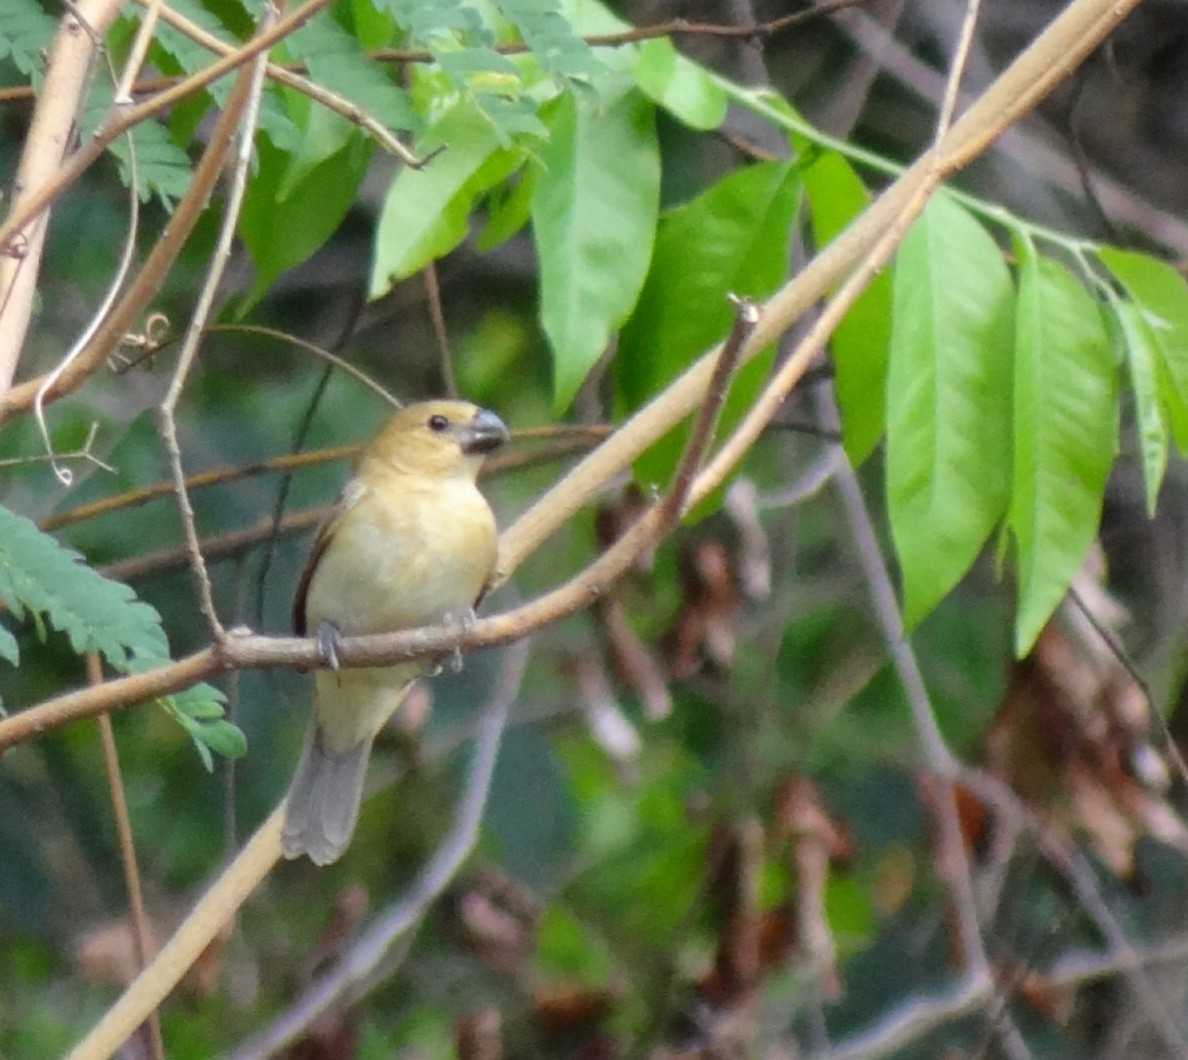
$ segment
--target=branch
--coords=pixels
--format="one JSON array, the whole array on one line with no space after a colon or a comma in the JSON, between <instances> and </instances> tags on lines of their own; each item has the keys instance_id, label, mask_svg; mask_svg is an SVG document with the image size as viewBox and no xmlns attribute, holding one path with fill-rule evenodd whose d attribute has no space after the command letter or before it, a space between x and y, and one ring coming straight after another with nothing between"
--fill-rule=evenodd
<instances>
[{"instance_id":1,"label":"branch","mask_svg":"<svg viewBox=\"0 0 1188 1060\"><path fill-rule=\"evenodd\" d=\"M870 0L826 0L814 7L749 27L690 22L678 19L613 33L591 35L581 38L588 46L613 48L664 37L681 36L757 39L778 34L821 17L864 4ZM268 76L322 103L351 120L358 108L316 84L298 76L309 71L303 62L268 63ZM220 54L228 54L233 46L214 36L167 6L162 12L163 19L210 51ZM367 51L368 57L379 62L428 64L438 61L438 56L428 49L386 48ZM132 86L132 93L141 95L163 90L179 83L181 77L154 77L143 79ZM0 104L33 99L35 94L31 85L0 89ZM502 55L524 54L531 50L522 40L496 44L493 50ZM137 0L146 7L149 0Z\"/></svg>"},{"instance_id":2,"label":"branch","mask_svg":"<svg viewBox=\"0 0 1188 1060\"><path fill-rule=\"evenodd\" d=\"M122 1043L165 996L280 857L279 829L285 806L284 800L193 910L164 949L70 1056L67 1060L97 1060ZM707 392L695 429L691 434L668 493L581 577L562 588L577 587L570 601L574 610L597 595L667 531L682 511L693 477L691 469L700 463L744 339L756 322L755 306L743 301L714 373L715 386ZM476 775L485 776L471 814L463 814L463 822L481 813L502 726L513 695L502 696L489 724L499 724L496 734L487 733L488 751L476 758ZM403 931L423 906L419 901L398 908L377 931L377 939L391 938ZM427 890L446 886L437 864L452 865L459 857L446 848L426 870ZM388 950L386 941L379 949L364 950L356 957L360 968L369 973ZM220 640L220 655L237 646L234 636ZM446 629L455 651L460 648L457 628ZM340 652L340 663L348 661L345 652ZM595 568L602 568L596 578L590 577Z\"/></svg>"},{"instance_id":3,"label":"branch","mask_svg":"<svg viewBox=\"0 0 1188 1060\"><path fill-rule=\"evenodd\" d=\"M221 173L248 94L249 73L245 71L238 77L223 111L215 125L186 193L178 203L165 231L157 241L137 276L123 297L94 336L60 373L50 373L12 387L0 398L0 424L10 413L30 409L37 400L52 401L74 390L101 367L144 307L159 289L172 264L205 207L213 187ZM56 374L53 385L41 394L44 382Z\"/></svg>"},{"instance_id":4,"label":"branch","mask_svg":"<svg viewBox=\"0 0 1188 1060\"><path fill-rule=\"evenodd\" d=\"M152 933L144 906L134 840L112 722L108 714L101 714L98 719L105 774L109 790L129 905L129 915L138 971L146 967L155 949ZM153 1060L163 1060L164 1050L158 1013L155 1008L149 1013L145 1028L148 1047ZM94 685L102 684L103 678L99 656L93 652L87 655L88 680Z\"/></svg>"},{"instance_id":5,"label":"branch","mask_svg":"<svg viewBox=\"0 0 1188 1060\"><path fill-rule=\"evenodd\" d=\"M133 981L121 997L88 1034L67 1056L67 1060L104 1060L114 1054L143 1020L146 1013L157 1007L192 966L215 935L258 885L281 856L280 836L285 806L283 801L258 829L240 853L203 896L150 965Z\"/></svg>"},{"instance_id":6,"label":"branch","mask_svg":"<svg viewBox=\"0 0 1188 1060\"><path fill-rule=\"evenodd\" d=\"M953 126L935 153L916 162L798 275L768 302L758 323L738 354L742 364L774 339L805 308L850 269L897 220L899 211L934 180L939 165L947 170L965 162L1058 82L1139 0L1078 0L1064 11ZM502 583L528 554L575 513L588 497L688 414L703 396L722 351L710 351L583 460L502 535L496 583ZM216 654L212 648L150 673L107 682L102 699L92 690L72 692L0 722L0 750L50 726L188 686L225 666L325 666L313 641L248 636L229 638ZM415 630L364 638L345 638L340 656L345 665L379 665L441 652L507 643L578 609L600 594L630 556L629 545L637 532L646 532L647 515L610 550L567 584L509 613L479 620L460 636L457 629Z\"/></svg>"},{"instance_id":7,"label":"branch","mask_svg":"<svg viewBox=\"0 0 1188 1060\"><path fill-rule=\"evenodd\" d=\"M92 56L101 37L120 10L120 0L79 0L78 6L69 8L61 21L48 56L45 79L37 95L37 104L14 179L11 211L22 211L46 183L52 180L62 166L64 154L71 141L74 124L89 77ZM31 316L45 236L49 220L48 213L24 230L22 243L0 257L0 409L14 376Z\"/></svg>"},{"instance_id":8,"label":"branch","mask_svg":"<svg viewBox=\"0 0 1188 1060\"><path fill-rule=\"evenodd\" d=\"M13 239L54 201L96 161L110 144L136 124L165 110L226 74L247 63L299 28L331 0L308 0L295 11L281 19L270 29L257 35L233 52L140 104L112 112L87 142L56 170L54 176L39 187L19 209L15 207L0 227L0 251L10 246Z\"/></svg>"},{"instance_id":9,"label":"branch","mask_svg":"<svg viewBox=\"0 0 1188 1060\"><path fill-rule=\"evenodd\" d=\"M430 905L442 894L474 847L486 805L498 750L509 712L517 696L527 658L526 641L512 650L503 664L499 684L480 721L469 772L452 829L404 895L379 916L373 925L354 943L333 969L307 988L291 1007L268 1027L235 1050L226 1060L261 1060L273 1056L298 1039L324 1012L337 1004L363 996L395 944L422 919Z\"/></svg>"},{"instance_id":10,"label":"branch","mask_svg":"<svg viewBox=\"0 0 1188 1060\"><path fill-rule=\"evenodd\" d=\"M158 428L169 464L191 569L197 588L199 605L217 642L225 640L225 632L218 614L208 573L200 548L193 510L187 490L176 426L175 411L197 352L231 249L245 190L264 79L267 52L259 52L250 70L247 99L239 129L239 146L216 243L181 349L167 393L159 407ZM266 2L256 28L256 37L266 34L278 18L278 9L271 1Z\"/></svg>"},{"instance_id":11,"label":"branch","mask_svg":"<svg viewBox=\"0 0 1188 1060\"><path fill-rule=\"evenodd\" d=\"M781 335L801 315L854 268L931 177L937 165L947 173L955 172L977 156L1006 128L1029 111L1100 43L1140 0L1077 0L1065 9L951 127L935 151L918 160L897 179L832 242L764 305L762 319L741 352L740 364L744 364ZM720 348L704 355L535 503L503 536L495 583L500 585L540 543L568 521L597 490L688 415L701 400Z\"/></svg>"}]
</instances>

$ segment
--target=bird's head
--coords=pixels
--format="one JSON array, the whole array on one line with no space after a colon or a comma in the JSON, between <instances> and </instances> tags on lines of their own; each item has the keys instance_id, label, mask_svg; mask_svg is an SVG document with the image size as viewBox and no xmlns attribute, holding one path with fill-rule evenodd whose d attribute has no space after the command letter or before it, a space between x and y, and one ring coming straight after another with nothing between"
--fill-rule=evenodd
<instances>
[{"instance_id":1,"label":"bird's head","mask_svg":"<svg viewBox=\"0 0 1188 1060\"><path fill-rule=\"evenodd\" d=\"M473 478L486 455L500 446L508 439L508 430L500 418L493 412L463 401L435 400L409 405L392 416L363 454L362 460L376 459L401 471L444 476L466 475Z\"/></svg>"}]
</instances>

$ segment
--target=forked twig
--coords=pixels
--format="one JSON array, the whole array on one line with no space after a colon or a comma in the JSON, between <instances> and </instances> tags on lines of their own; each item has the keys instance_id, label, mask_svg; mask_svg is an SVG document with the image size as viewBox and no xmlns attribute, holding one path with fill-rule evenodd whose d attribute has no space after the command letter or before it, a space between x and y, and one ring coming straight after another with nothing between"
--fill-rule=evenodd
<instances>
[{"instance_id":1,"label":"forked twig","mask_svg":"<svg viewBox=\"0 0 1188 1060\"><path fill-rule=\"evenodd\" d=\"M159 428L170 464L192 570L198 589L200 606L211 628L215 641L221 641L225 634L215 606L210 580L200 549L193 511L186 486L174 414L216 295L218 285L229 257L245 189L266 65L266 52L260 52L254 60L240 134L239 147L219 233L207 273L185 336L169 389L159 408ZM257 35L266 34L280 13L270 0L260 18Z\"/></svg>"}]
</instances>

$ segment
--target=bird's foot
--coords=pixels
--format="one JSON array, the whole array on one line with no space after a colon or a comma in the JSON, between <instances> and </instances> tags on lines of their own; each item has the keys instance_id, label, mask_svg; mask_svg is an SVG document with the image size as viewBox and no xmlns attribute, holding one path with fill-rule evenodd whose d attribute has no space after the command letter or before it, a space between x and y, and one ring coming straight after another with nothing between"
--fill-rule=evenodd
<instances>
[{"instance_id":1,"label":"bird's foot","mask_svg":"<svg viewBox=\"0 0 1188 1060\"><path fill-rule=\"evenodd\" d=\"M456 616L452 613L445 616L443 622L447 625L458 625L461 636L467 634L473 627L476 621L476 614L474 608L468 608ZM461 644L457 644L450 655L449 663L451 671L456 673L461 671L463 667L463 658Z\"/></svg>"},{"instance_id":2,"label":"bird's foot","mask_svg":"<svg viewBox=\"0 0 1188 1060\"><path fill-rule=\"evenodd\" d=\"M318 625L315 631L315 639L319 652L328 664L331 670L338 671L340 667L338 655L338 650L341 640L341 632L334 623L324 619Z\"/></svg>"}]
</instances>

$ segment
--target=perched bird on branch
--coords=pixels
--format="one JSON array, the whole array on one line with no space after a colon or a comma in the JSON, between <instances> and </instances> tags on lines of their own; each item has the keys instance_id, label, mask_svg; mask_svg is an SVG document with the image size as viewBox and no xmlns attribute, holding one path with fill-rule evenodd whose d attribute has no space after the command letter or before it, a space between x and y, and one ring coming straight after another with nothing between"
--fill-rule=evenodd
<instances>
[{"instance_id":1,"label":"perched bird on branch","mask_svg":"<svg viewBox=\"0 0 1188 1060\"><path fill-rule=\"evenodd\" d=\"M483 458L507 439L508 430L496 414L461 401L431 401L410 406L395 414L358 458L353 473L315 539L293 602L293 626L298 635L314 634L331 668L316 673L314 721L288 795L282 842L286 857L308 856L319 866L335 861L347 847L357 821L366 766L374 738L406 696L425 664L414 660L381 667L339 669L336 649L339 637L373 634L467 619L486 588L496 562L497 534L494 514L475 483Z\"/></svg>"}]
</instances>

